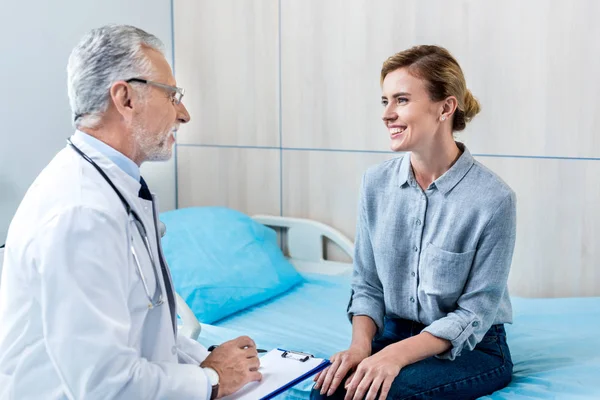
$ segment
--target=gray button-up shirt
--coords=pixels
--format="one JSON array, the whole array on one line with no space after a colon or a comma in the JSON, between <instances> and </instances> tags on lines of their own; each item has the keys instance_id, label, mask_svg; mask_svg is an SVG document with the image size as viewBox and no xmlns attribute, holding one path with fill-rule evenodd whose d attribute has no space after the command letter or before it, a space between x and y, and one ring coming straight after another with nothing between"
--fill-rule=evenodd
<instances>
[{"instance_id":1,"label":"gray button-up shirt","mask_svg":"<svg viewBox=\"0 0 600 400\"><path fill-rule=\"evenodd\" d=\"M410 154L390 160L369 169L364 175L359 203L351 300L348 309L349 316L364 315L372 317L381 333L385 316L416 321L426 325L425 331L451 342L453 348L438 357L453 359L464 349L472 350L493 324L512 323L512 311L507 284L516 236L516 197L511 188L492 172L474 159L464 145L457 143L464 152L450 169L423 191L416 182L410 162Z\"/></svg>"}]
</instances>

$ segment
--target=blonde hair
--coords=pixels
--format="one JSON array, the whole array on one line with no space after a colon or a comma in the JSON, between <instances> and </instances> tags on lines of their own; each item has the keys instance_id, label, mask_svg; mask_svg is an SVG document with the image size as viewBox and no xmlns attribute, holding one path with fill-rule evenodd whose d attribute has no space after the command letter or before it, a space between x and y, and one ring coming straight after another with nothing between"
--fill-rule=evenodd
<instances>
[{"instance_id":1,"label":"blonde hair","mask_svg":"<svg viewBox=\"0 0 600 400\"><path fill-rule=\"evenodd\" d=\"M407 68L412 75L426 81L429 94L432 101L441 101L450 96L456 97L458 104L457 109L454 114L453 125L453 131L461 131L465 129L467 123L471 121L473 117L479 113L481 108L478 101L467 87L463 73L457 61L445 48L431 45L416 46L395 54L387 59L383 64L381 72L381 84L389 73L401 68Z\"/></svg>"}]
</instances>

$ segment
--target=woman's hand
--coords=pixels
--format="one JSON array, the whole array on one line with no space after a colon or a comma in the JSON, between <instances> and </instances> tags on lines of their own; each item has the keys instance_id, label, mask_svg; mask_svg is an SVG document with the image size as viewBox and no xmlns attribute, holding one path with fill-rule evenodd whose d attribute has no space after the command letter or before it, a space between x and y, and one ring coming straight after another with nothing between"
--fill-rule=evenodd
<instances>
[{"instance_id":1,"label":"woman's hand","mask_svg":"<svg viewBox=\"0 0 600 400\"><path fill-rule=\"evenodd\" d=\"M363 400L361 399L372 400L376 399L385 400L388 394L394 380L398 375L405 364L400 358L396 346L392 345L383 349L374 355L363 360L358 366L351 379L346 386L347 393L344 400Z\"/></svg>"},{"instance_id":2,"label":"woman's hand","mask_svg":"<svg viewBox=\"0 0 600 400\"><path fill-rule=\"evenodd\" d=\"M315 388L317 390L321 389L319 393L330 396L337 390L342 380L346 377L348 373L355 370L358 365L370 355L370 349L364 349L357 347L350 347L349 349L335 354L330 358L331 365L316 376L314 380L316 381Z\"/></svg>"}]
</instances>

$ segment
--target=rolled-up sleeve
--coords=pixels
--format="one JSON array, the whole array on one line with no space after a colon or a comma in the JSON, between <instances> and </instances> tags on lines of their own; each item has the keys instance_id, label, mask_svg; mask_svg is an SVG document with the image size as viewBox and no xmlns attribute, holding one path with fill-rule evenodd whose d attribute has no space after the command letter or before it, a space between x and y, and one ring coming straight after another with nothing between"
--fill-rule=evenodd
<instances>
[{"instance_id":1,"label":"rolled-up sleeve","mask_svg":"<svg viewBox=\"0 0 600 400\"><path fill-rule=\"evenodd\" d=\"M464 349L473 350L482 339L493 323L506 290L508 277L514 249L516 236L516 198L513 191L508 196L504 198L482 232L464 291L458 300L456 310L435 321L423 330L437 337L445 339L451 342L452 348L437 357L452 360L459 356Z\"/></svg>"},{"instance_id":2,"label":"rolled-up sleeve","mask_svg":"<svg viewBox=\"0 0 600 400\"><path fill-rule=\"evenodd\" d=\"M359 199L357 225L355 241L354 261L351 298L348 307L348 316L351 321L353 316L364 315L370 317L375 323L379 332L383 331L384 310L385 310L382 285L377 272L367 220L366 197L366 175L363 176L361 194Z\"/></svg>"}]
</instances>

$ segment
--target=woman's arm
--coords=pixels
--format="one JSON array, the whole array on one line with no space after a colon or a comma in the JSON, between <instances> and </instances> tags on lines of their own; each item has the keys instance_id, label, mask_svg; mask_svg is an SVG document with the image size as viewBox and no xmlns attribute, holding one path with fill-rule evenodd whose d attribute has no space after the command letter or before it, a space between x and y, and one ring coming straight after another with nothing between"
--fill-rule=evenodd
<instances>
[{"instance_id":1,"label":"woman's arm","mask_svg":"<svg viewBox=\"0 0 600 400\"><path fill-rule=\"evenodd\" d=\"M516 232L516 196L511 192L499 205L484 230L479 241L470 272L462 294L458 300L456 309L427 326L423 331L443 339L449 340L453 346L439 357L452 360L459 355L463 349L472 350L493 324L505 292L515 244Z\"/></svg>"},{"instance_id":2,"label":"woman's arm","mask_svg":"<svg viewBox=\"0 0 600 400\"><path fill-rule=\"evenodd\" d=\"M315 377L315 389L321 389L321 393L333 393L347 375L355 369L360 362L371 355L371 343L377 331L383 329L384 306L383 289L377 272L369 230L368 219L368 210L366 198L368 189L367 182L367 174L364 173L361 188L361 193L359 198L353 269L352 292L347 312L353 326L352 341L349 349L338 353L330 357L331 365Z\"/></svg>"},{"instance_id":3,"label":"woman's arm","mask_svg":"<svg viewBox=\"0 0 600 400\"><path fill-rule=\"evenodd\" d=\"M369 317L360 315L352 318L352 337L351 348L355 348L363 351L369 355L371 355L372 347L372 341L377 331L377 327L373 320Z\"/></svg>"},{"instance_id":4,"label":"woman's arm","mask_svg":"<svg viewBox=\"0 0 600 400\"><path fill-rule=\"evenodd\" d=\"M374 323L378 331L383 331L385 305L384 307L383 287L377 271L369 227L369 212L370 208L367 203L367 199L369 190L367 178L369 173L365 173L362 182L357 213L357 223L355 241L355 247L353 263L352 290L351 298L347 310L349 319L354 323L355 316L368 316ZM370 221L374 224L377 221Z\"/></svg>"},{"instance_id":5,"label":"woman's arm","mask_svg":"<svg viewBox=\"0 0 600 400\"><path fill-rule=\"evenodd\" d=\"M360 363L353 377L347 383L346 399L363 398L368 394L373 399L379 392L381 398L386 398L393 382L403 367L446 351L451 347L450 342L436 337L426 332L423 332L415 336L390 345L386 347L374 355L367 358Z\"/></svg>"},{"instance_id":6,"label":"woman's arm","mask_svg":"<svg viewBox=\"0 0 600 400\"><path fill-rule=\"evenodd\" d=\"M449 350L452 346L450 341L436 337L427 332L421 332L421 333L391 345L384 350L396 355L398 361L398 365L402 368L430 357L441 354Z\"/></svg>"}]
</instances>

